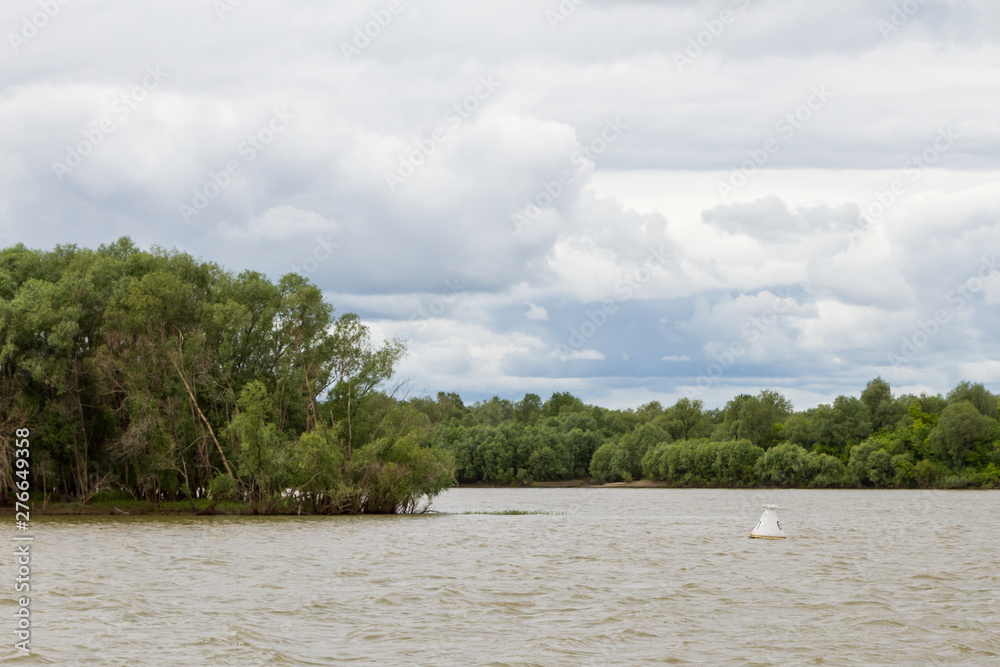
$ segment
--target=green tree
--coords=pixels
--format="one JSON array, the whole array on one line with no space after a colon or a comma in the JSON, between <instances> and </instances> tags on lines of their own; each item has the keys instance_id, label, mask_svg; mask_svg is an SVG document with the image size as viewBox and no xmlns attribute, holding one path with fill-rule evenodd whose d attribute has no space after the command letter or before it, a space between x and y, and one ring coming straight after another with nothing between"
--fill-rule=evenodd
<instances>
[{"instance_id":1,"label":"green tree","mask_svg":"<svg viewBox=\"0 0 1000 667\"><path fill-rule=\"evenodd\" d=\"M963 381L950 391L947 398L949 404L965 401L972 403L981 414L990 419L998 419L998 396L988 391L981 383L972 384L967 381Z\"/></svg>"},{"instance_id":2,"label":"green tree","mask_svg":"<svg viewBox=\"0 0 1000 667\"><path fill-rule=\"evenodd\" d=\"M521 401L514 403L514 415L516 420L526 424L534 424L542 414L542 403L539 396L532 393L527 393Z\"/></svg>"},{"instance_id":3,"label":"green tree","mask_svg":"<svg viewBox=\"0 0 1000 667\"><path fill-rule=\"evenodd\" d=\"M778 439L781 429L778 425L783 423L792 413L792 403L778 392L763 389L758 396L740 395L729 402L724 409L724 419L718 439L746 439L758 446L765 448L769 447Z\"/></svg>"},{"instance_id":4,"label":"green tree","mask_svg":"<svg viewBox=\"0 0 1000 667\"><path fill-rule=\"evenodd\" d=\"M239 411L224 432L238 449L238 471L244 494L247 498L251 509L256 514L271 513L280 499L280 493L284 489L288 474L285 464L287 457L286 447L273 420L271 399L265 386L260 381L253 381L243 388L239 397Z\"/></svg>"},{"instance_id":5,"label":"green tree","mask_svg":"<svg viewBox=\"0 0 1000 667\"><path fill-rule=\"evenodd\" d=\"M977 444L987 437L990 431L990 421L970 400L961 400L944 408L936 425L930 434L929 441L937 455L951 462L956 467L961 467L968 452Z\"/></svg>"},{"instance_id":6,"label":"green tree","mask_svg":"<svg viewBox=\"0 0 1000 667\"><path fill-rule=\"evenodd\" d=\"M405 344L399 339L386 340L379 348L372 342L369 328L354 314L345 314L336 320L328 345L323 346L330 356L329 369L331 388L328 396L327 403L332 421L344 423L348 459L356 443L372 440L374 434L371 430L378 427L379 419L368 420L368 427L355 434L354 421L362 401L378 387L392 378L397 364L405 353Z\"/></svg>"},{"instance_id":7,"label":"green tree","mask_svg":"<svg viewBox=\"0 0 1000 667\"><path fill-rule=\"evenodd\" d=\"M792 443L782 443L767 450L755 463L755 475L760 483L771 486L794 487L806 487L821 473L829 474L828 470L834 457L823 458L823 455L808 452L800 446Z\"/></svg>"},{"instance_id":8,"label":"green tree","mask_svg":"<svg viewBox=\"0 0 1000 667\"><path fill-rule=\"evenodd\" d=\"M808 413L797 413L787 417L782 434L786 441L804 446L809 447L816 443L818 439L815 426L812 419Z\"/></svg>"},{"instance_id":9,"label":"green tree","mask_svg":"<svg viewBox=\"0 0 1000 667\"><path fill-rule=\"evenodd\" d=\"M873 431L868 410L865 405L857 398L845 396L838 396L832 405L821 405L808 413L812 421L815 436L814 451L834 455L846 461L849 448L870 436Z\"/></svg>"},{"instance_id":10,"label":"green tree","mask_svg":"<svg viewBox=\"0 0 1000 667\"><path fill-rule=\"evenodd\" d=\"M514 405L508 400L494 396L486 401L480 401L474 404L471 409L477 423L493 426L497 426L506 421L513 419L514 413Z\"/></svg>"},{"instance_id":11,"label":"green tree","mask_svg":"<svg viewBox=\"0 0 1000 667\"><path fill-rule=\"evenodd\" d=\"M558 416L563 413L568 412L576 412L585 410L585 406L581 400L568 392L556 392L543 404L543 412L545 416Z\"/></svg>"},{"instance_id":12,"label":"green tree","mask_svg":"<svg viewBox=\"0 0 1000 667\"><path fill-rule=\"evenodd\" d=\"M681 440L702 438L710 435L713 428L709 417L705 414L702 401L685 397L680 399L664 412L662 419L655 422L667 431L674 440Z\"/></svg>"},{"instance_id":13,"label":"green tree","mask_svg":"<svg viewBox=\"0 0 1000 667\"><path fill-rule=\"evenodd\" d=\"M649 449L659 444L670 440L669 434L657 427L650 424L643 424L633 431L605 443L595 453L590 468L591 475L601 482L612 481L632 481L643 477L643 458Z\"/></svg>"},{"instance_id":14,"label":"green tree","mask_svg":"<svg viewBox=\"0 0 1000 667\"><path fill-rule=\"evenodd\" d=\"M903 406L898 405L893 398L890 385L879 376L868 383L860 398L861 402L867 410L868 418L873 430L887 429L892 428L903 415Z\"/></svg>"}]
</instances>

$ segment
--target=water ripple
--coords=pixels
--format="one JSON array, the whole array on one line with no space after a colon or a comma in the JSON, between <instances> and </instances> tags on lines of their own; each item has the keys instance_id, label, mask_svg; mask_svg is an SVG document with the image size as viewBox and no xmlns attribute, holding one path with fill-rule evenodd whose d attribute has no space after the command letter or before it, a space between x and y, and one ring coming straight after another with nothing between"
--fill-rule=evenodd
<instances>
[{"instance_id":1,"label":"water ripple","mask_svg":"<svg viewBox=\"0 0 1000 667\"><path fill-rule=\"evenodd\" d=\"M39 521L33 556L33 656L22 664L531 665L680 664L763 665L988 664L1000 663L1000 517L997 493L828 491L612 490L582 489L459 489L444 494L435 505L441 514L410 517L283 517L53 518ZM746 538L764 502L777 503L790 540L765 542ZM513 516L461 514L513 508L559 513ZM949 526L925 530L927 509L949 516Z\"/></svg>"}]
</instances>

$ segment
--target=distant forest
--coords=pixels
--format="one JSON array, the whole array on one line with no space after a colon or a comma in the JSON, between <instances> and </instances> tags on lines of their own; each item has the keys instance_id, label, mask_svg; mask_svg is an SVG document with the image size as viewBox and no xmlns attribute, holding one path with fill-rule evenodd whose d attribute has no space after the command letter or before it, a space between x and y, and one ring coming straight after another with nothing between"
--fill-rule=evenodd
<instances>
[{"instance_id":1,"label":"distant forest","mask_svg":"<svg viewBox=\"0 0 1000 667\"><path fill-rule=\"evenodd\" d=\"M593 477L598 482L654 479L676 486L752 487L1000 488L1000 428L997 397L980 384L961 383L944 396L895 396L882 378L872 379L858 397L839 396L833 403L798 412L776 391L737 396L720 409L705 409L700 401L683 398L667 408L654 401L632 410L614 410L588 405L568 393L554 393L546 402L533 393L516 402L496 397L467 406L456 393L407 399L391 382L406 348L398 339L375 345L368 329L355 314L336 315L315 285L293 273L274 283L252 270L235 274L180 252L155 248L144 252L126 238L94 250L62 245L49 252L17 246L0 251L0 496L8 504L23 478L14 467L15 430L28 428L31 445L30 487L42 497L85 502L112 493L151 501L186 499L194 509L224 501L241 503L252 512L377 513L419 511L429 499L455 483L525 484Z\"/></svg>"}]
</instances>

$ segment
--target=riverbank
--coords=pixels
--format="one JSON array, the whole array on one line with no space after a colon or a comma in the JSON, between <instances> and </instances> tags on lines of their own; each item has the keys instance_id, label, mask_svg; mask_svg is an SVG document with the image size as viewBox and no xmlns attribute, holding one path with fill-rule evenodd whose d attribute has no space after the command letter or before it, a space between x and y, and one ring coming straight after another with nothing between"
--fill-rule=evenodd
<instances>
[{"instance_id":1,"label":"riverbank","mask_svg":"<svg viewBox=\"0 0 1000 667\"><path fill-rule=\"evenodd\" d=\"M156 504L138 500L95 501L85 504L77 502L34 502L30 513L35 516L85 516L90 515L153 516L240 515L252 516L253 512L245 505L231 502L214 504L206 499L198 499L193 507L188 500L164 501ZM616 488L634 489L703 488L709 487L680 487L666 482L646 479L627 482L599 483L591 478L550 482L536 482L520 487L507 484L486 483L460 484L452 488L465 489L538 489L587 488L597 489ZM296 515L300 513L294 505L278 508L269 515ZM769 491L790 490L759 486L755 487L717 487L743 490L764 489ZM0 514L14 514L14 507L0 507ZM936 490L969 491L992 489L959 488ZM837 490L849 491L866 489L848 488ZM900 492L922 489L893 489Z\"/></svg>"},{"instance_id":2,"label":"riverbank","mask_svg":"<svg viewBox=\"0 0 1000 667\"><path fill-rule=\"evenodd\" d=\"M116 501L94 500L84 505L79 502L35 502L30 513L36 516L83 516L118 515L122 516L241 515L253 515L247 506L231 502L214 504L206 499L196 500L194 506L187 500L165 501L157 503L129 499ZM489 483L459 484L456 488L623 488L671 488L667 482L648 480L640 480L629 482L599 483L591 478L550 482L535 482L523 487L513 487L509 484ZM279 515L293 515L298 513L294 507L276 509L272 514ZM0 507L0 513L11 514L15 511L12 507Z\"/></svg>"}]
</instances>

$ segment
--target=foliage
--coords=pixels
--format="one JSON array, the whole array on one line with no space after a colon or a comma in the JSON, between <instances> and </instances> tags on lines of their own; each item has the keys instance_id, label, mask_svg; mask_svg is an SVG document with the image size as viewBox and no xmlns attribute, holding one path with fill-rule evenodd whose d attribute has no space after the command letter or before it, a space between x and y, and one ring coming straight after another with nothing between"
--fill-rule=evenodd
<instances>
[{"instance_id":1,"label":"foliage","mask_svg":"<svg viewBox=\"0 0 1000 667\"><path fill-rule=\"evenodd\" d=\"M954 467L961 467L965 460L966 454L990 434L990 419L982 413L972 401L964 399L954 403L950 403L942 412L929 437L929 442L940 457L950 459Z\"/></svg>"},{"instance_id":2,"label":"foliage","mask_svg":"<svg viewBox=\"0 0 1000 667\"><path fill-rule=\"evenodd\" d=\"M667 481L675 485L694 486L721 486L732 487L749 486L755 484L754 467L764 450L746 440L726 441L713 441L706 439L696 439L662 444L650 450L643 459L643 468L647 477Z\"/></svg>"},{"instance_id":3,"label":"foliage","mask_svg":"<svg viewBox=\"0 0 1000 667\"><path fill-rule=\"evenodd\" d=\"M672 439L667 431L648 423L603 445L595 455L590 467L591 475L599 481L632 481L643 477L643 460L649 450Z\"/></svg>"},{"instance_id":4,"label":"foliage","mask_svg":"<svg viewBox=\"0 0 1000 667\"><path fill-rule=\"evenodd\" d=\"M137 249L128 238L94 250L61 245L49 252L19 246L0 250L0 427L28 427L32 434L34 488L63 499L94 497L101 489L116 487L151 501L209 496L218 499L240 498L252 512L271 512L288 502L288 489L301 483L310 490L293 496L329 499L312 507L329 510L334 491L347 489L362 501L341 505L349 511L411 511L452 481L450 457L430 448L428 422L399 417L414 411L383 391L405 350L398 339L375 345L368 329L354 313L335 318L320 289L293 273L274 283L252 270L237 275L177 251ZM7 501L13 488L10 440L3 438L0 490ZM450 416L465 409L459 401L439 409Z\"/></svg>"},{"instance_id":5,"label":"foliage","mask_svg":"<svg viewBox=\"0 0 1000 667\"><path fill-rule=\"evenodd\" d=\"M754 471L758 481L762 484L770 486L795 487L816 486L835 486L841 484L844 474L844 467L835 457L817 452L808 452L801 446L791 443L784 443L768 450L756 463Z\"/></svg>"},{"instance_id":6,"label":"foliage","mask_svg":"<svg viewBox=\"0 0 1000 667\"><path fill-rule=\"evenodd\" d=\"M736 397L727 404L723 412L723 422L715 431L716 439L745 439L760 447L767 448L777 441L783 428L783 423L792 414L792 404L780 393L769 390L762 390L758 396L742 395Z\"/></svg>"}]
</instances>

